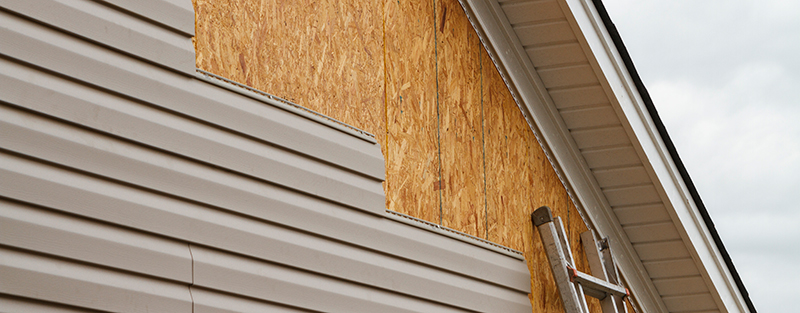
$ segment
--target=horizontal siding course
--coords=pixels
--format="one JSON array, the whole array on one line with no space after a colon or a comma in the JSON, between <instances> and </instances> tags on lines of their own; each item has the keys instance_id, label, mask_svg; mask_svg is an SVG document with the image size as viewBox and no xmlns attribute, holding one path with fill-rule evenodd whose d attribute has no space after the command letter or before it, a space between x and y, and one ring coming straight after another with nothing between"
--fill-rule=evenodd
<instances>
[{"instance_id":1,"label":"horizontal siding course","mask_svg":"<svg viewBox=\"0 0 800 313\"><path fill-rule=\"evenodd\" d=\"M188 245L159 237L59 213L44 209L0 199L0 244L99 265L190 284L192 280L191 259Z\"/></svg>"},{"instance_id":2,"label":"horizontal siding course","mask_svg":"<svg viewBox=\"0 0 800 313\"><path fill-rule=\"evenodd\" d=\"M122 95L174 113L202 121L229 131L337 165L376 179L385 178L383 161L379 150L358 148L362 140L339 132L332 132L328 127L220 88L208 88L208 83L162 70L114 52L4 13L0 11L0 34L6 42L2 50L2 54L55 72L104 91Z\"/></svg>"},{"instance_id":3,"label":"horizontal siding course","mask_svg":"<svg viewBox=\"0 0 800 313\"><path fill-rule=\"evenodd\" d=\"M358 284L354 284L344 281L270 263L198 247L193 249L195 260L196 286L222 290L236 294L298 306L318 311L361 312L462 312L462 310L426 301L416 301L395 292L371 288Z\"/></svg>"},{"instance_id":4,"label":"horizontal siding course","mask_svg":"<svg viewBox=\"0 0 800 313\"><path fill-rule=\"evenodd\" d=\"M103 311L77 308L49 302L43 302L38 300L25 298L2 295L0 295L0 312L29 312L52 313L76 313L99 312L105 312Z\"/></svg>"},{"instance_id":5,"label":"horizontal siding course","mask_svg":"<svg viewBox=\"0 0 800 313\"><path fill-rule=\"evenodd\" d=\"M191 36L175 33L101 4L93 1L50 0L46 1L8 0L0 0L0 7L19 13L43 23L133 55L142 59L150 61L187 75L194 75L195 70L194 51Z\"/></svg>"},{"instance_id":6,"label":"horizontal siding course","mask_svg":"<svg viewBox=\"0 0 800 313\"><path fill-rule=\"evenodd\" d=\"M53 302L90 309L117 312L190 312L192 303L187 285L173 283L92 266L0 247L0 289L0 293L21 297L44 299Z\"/></svg>"},{"instance_id":7,"label":"horizontal siding course","mask_svg":"<svg viewBox=\"0 0 800 313\"><path fill-rule=\"evenodd\" d=\"M275 312L282 313L313 312L304 309L282 305L261 300L233 295L229 293L216 291L200 287L192 286L191 290L194 307L193 313L226 313L249 312Z\"/></svg>"},{"instance_id":8,"label":"horizontal siding course","mask_svg":"<svg viewBox=\"0 0 800 313\"><path fill-rule=\"evenodd\" d=\"M135 228L209 246L223 246L234 252L259 256L286 249L305 254L316 252L307 246L290 244L283 235L300 234L268 226L265 222L272 221L270 207L265 207L251 215L244 216L150 192L136 188L112 183L96 177L81 175L62 168L42 164L12 155L4 155L0 167L0 173L10 181L0 186L3 195L42 206ZM294 196L301 206L276 211L277 221L287 221L280 216L294 216L299 219L310 218L305 230L361 245L369 249L413 259L442 269L455 270L474 278L492 282L522 291L527 291L527 271L519 267L519 261L503 255L496 255L492 252L477 253L468 244L427 232L410 232L412 228L397 222L367 216L337 212L335 207L325 206L323 202ZM308 212L307 208L326 209L350 218L340 219ZM272 257L273 261L292 262L291 256L277 254ZM321 240L317 245L318 249L331 249ZM314 266L313 260L297 260L310 263ZM48 194L48 197L39 197L40 193ZM308 255L317 258L321 255Z\"/></svg>"},{"instance_id":9,"label":"horizontal siding course","mask_svg":"<svg viewBox=\"0 0 800 313\"><path fill-rule=\"evenodd\" d=\"M190 37L195 35L194 12L191 1L171 0L98 0L106 4L134 14L146 21L152 21L168 27L173 30L180 32Z\"/></svg>"}]
</instances>

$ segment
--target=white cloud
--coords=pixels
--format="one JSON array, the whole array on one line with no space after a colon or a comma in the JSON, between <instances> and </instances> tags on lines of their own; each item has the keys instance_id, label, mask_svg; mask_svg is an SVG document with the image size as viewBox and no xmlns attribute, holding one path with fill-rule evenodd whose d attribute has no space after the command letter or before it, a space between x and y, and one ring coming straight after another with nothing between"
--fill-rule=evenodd
<instances>
[{"instance_id":1,"label":"white cloud","mask_svg":"<svg viewBox=\"0 0 800 313\"><path fill-rule=\"evenodd\" d=\"M779 67L769 64L755 64L741 67L719 87L706 87L684 81L660 81L650 85L649 90L685 163L705 198L716 199L716 193L724 194L732 191L758 193L771 198L748 197L739 201L725 197L723 203L708 203L710 211L722 210L711 205L718 204L728 208L724 211L745 209L747 205L775 203L775 198L785 199L786 194L775 194L774 190L788 193L800 190L800 107L794 104L800 96L791 86L800 86L800 81L794 79Z\"/></svg>"},{"instance_id":2,"label":"white cloud","mask_svg":"<svg viewBox=\"0 0 800 313\"><path fill-rule=\"evenodd\" d=\"M789 312L800 292L793 282L800 279L800 275L792 270L800 255L800 156L800 57L800 1L768 0L754 1L690 1L604 0L606 6L621 35L688 170L757 308L762 312Z\"/></svg>"}]
</instances>

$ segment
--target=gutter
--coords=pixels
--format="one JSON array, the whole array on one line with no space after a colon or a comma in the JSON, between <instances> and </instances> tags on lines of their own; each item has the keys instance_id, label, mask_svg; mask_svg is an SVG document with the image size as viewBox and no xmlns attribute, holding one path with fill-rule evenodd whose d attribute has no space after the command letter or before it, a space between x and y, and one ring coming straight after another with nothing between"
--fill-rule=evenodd
<instances>
[{"instance_id":1,"label":"gutter","mask_svg":"<svg viewBox=\"0 0 800 313\"><path fill-rule=\"evenodd\" d=\"M630 75L644 103L678 170L708 229L734 281L748 308L751 313L757 313L742 280L734 266L733 262L724 245L706 208L703 203L697 190L690 176L678 154L677 150L666 129L659 115L647 90L638 73L617 29L611 20L606 9L601 0L592 0L603 23L606 28Z\"/></svg>"}]
</instances>

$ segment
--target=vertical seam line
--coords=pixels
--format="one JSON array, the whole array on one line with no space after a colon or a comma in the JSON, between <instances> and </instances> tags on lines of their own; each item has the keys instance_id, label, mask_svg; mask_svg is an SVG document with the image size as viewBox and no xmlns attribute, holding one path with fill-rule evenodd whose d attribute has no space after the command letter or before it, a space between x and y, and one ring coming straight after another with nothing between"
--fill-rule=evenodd
<instances>
[{"instance_id":1,"label":"vertical seam line","mask_svg":"<svg viewBox=\"0 0 800 313\"><path fill-rule=\"evenodd\" d=\"M192 289L193 284L194 286L194 275L195 277L194 270L194 262L193 255L191 247L191 243L188 243L188 249L190 254L191 266L191 282L188 289L189 289L189 293L191 302L191 309L192 313L194 313L195 309L195 302L193 298Z\"/></svg>"},{"instance_id":2,"label":"vertical seam line","mask_svg":"<svg viewBox=\"0 0 800 313\"><path fill-rule=\"evenodd\" d=\"M433 9L434 29L433 27L434 35L435 68L436 94L437 120L437 139L438 157L439 169L438 167L439 177L438 187L439 195L439 207L440 219L439 224L443 226L443 214L442 185L442 171L441 148L441 142L440 135L441 131L440 114L439 88L438 69L438 42L437 25L436 0L433 0Z\"/></svg>"},{"instance_id":3,"label":"vertical seam line","mask_svg":"<svg viewBox=\"0 0 800 313\"><path fill-rule=\"evenodd\" d=\"M384 53L383 57L384 65L383 63L384 71L384 140L385 158L388 161L389 152L388 139L389 132L388 127L388 92L387 88L388 84L387 55L386 36L386 32L385 28L386 24L386 1L384 1L382 11L382 20L383 42L383 47ZM385 170L388 170L388 166L387 166Z\"/></svg>"},{"instance_id":4,"label":"vertical seam line","mask_svg":"<svg viewBox=\"0 0 800 313\"><path fill-rule=\"evenodd\" d=\"M483 169L484 199L485 213L484 211L485 225L486 239L488 240L489 231L488 230L488 200L487 185L486 158L486 154L485 127L484 103L483 82L483 72L482 61L481 44L478 40L479 67L480 71L480 93L481 115L481 120L482 136Z\"/></svg>"}]
</instances>

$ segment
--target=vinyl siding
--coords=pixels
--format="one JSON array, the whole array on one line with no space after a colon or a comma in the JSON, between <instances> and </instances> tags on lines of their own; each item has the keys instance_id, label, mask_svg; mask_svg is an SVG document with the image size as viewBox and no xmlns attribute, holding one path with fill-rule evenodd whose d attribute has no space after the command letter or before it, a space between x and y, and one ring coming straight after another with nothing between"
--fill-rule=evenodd
<instances>
[{"instance_id":1,"label":"vinyl siding","mask_svg":"<svg viewBox=\"0 0 800 313\"><path fill-rule=\"evenodd\" d=\"M254 96L220 87L195 74L191 40L193 20L190 2L154 1L145 6L135 1L82 2L62 1L1 1L0 6L0 171L0 306L18 311L201 312L284 311L396 312L413 311L444 312L468 311L529 312L530 277L524 260L486 249L479 243L456 239L387 218L382 183L385 178L384 161L378 145L355 134Z\"/></svg>"}]
</instances>

